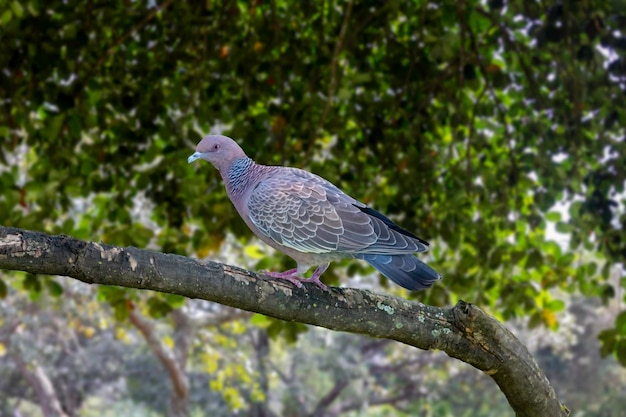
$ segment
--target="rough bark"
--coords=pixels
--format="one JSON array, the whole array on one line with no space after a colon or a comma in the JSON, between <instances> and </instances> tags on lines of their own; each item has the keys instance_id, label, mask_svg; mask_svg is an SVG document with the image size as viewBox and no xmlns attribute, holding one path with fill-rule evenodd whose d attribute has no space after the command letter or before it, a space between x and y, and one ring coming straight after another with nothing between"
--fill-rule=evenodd
<instances>
[{"instance_id":1,"label":"rough bark","mask_svg":"<svg viewBox=\"0 0 626 417\"><path fill-rule=\"evenodd\" d=\"M236 267L179 256L129 247L123 248L100 243L83 241L67 236L55 236L20 229L0 227L0 268L40 274L68 276L90 284L111 285L173 293L192 298L199 298L282 319L320 326L336 330L395 340L422 349L438 349L481 370L495 380L518 417L564 417L570 412L558 401L554 389L525 346L499 322L475 306L461 301L451 308L438 308L396 297L350 288L333 288L324 292L316 286L306 284L300 289L287 282L264 277Z\"/></svg>"}]
</instances>

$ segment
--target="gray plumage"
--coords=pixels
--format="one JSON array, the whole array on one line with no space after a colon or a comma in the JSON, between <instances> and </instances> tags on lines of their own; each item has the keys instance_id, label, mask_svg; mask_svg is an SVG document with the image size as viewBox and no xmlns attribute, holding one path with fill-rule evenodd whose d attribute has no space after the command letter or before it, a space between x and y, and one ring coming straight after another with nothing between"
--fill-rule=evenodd
<instances>
[{"instance_id":1,"label":"gray plumage","mask_svg":"<svg viewBox=\"0 0 626 417\"><path fill-rule=\"evenodd\" d=\"M303 274L313 266L318 266L310 280L324 288L319 278L331 261L344 258L357 258L367 261L389 279L410 290L428 288L441 276L427 265L416 258L413 254L428 250L428 243L400 227L383 215L344 193L333 184L314 174L296 168L260 165L248 158L240 147L230 138L217 135L209 135L202 139L193 155L189 157L188 162L204 159L212 163L219 171L224 181L228 195L244 221L260 239L296 260L298 268L281 273L271 272L265 275L287 279L300 287Z\"/></svg>"}]
</instances>

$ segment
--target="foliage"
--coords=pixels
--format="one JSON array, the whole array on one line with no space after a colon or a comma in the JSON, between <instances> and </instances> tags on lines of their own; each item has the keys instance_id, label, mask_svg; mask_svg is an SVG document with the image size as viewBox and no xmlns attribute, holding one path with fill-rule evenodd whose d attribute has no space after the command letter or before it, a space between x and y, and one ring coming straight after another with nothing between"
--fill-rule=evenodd
<instances>
[{"instance_id":1,"label":"foliage","mask_svg":"<svg viewBox=\"0 0 626 417\"><path fill-rule=\"evenodd\" d=\"M564 2L513 1L465 2L390 1L304 2L277 0L183 2L93 1L82 2L0 0L0 138L0 209L2 224L183 254L215 257L230 232L245 246L251 235L228 201L215 171L206 165L192 169L184 161L202 134L218 130L237 138L248 153L261 163L295 165L320 173L356 197L376 207L434 244L429 262L445 275L443 281L430 291L410 295L428 303L442 306L463 298L505 318L527 316L531 326L558 327L557 315L565 306L553 290L573 291L610 300L626 283L609 281L610 271L626 257L624 182L626 178L626 50L624 0ZM44 291L65 298L56 280L16 275L0 276L0 297L5 298L10 288L29 291L34 300ZM626 364L626 317L622 312L612 327L601 334L604 354L614 354ZM118 318L124 318L128 302L139 296L116 289L101 289L99 297L111 304ZM148 303L156 318L179 306L180 301L156 294ZM277 256L250 260L249 267L281 268L288 259ZM275 322L271 331L294 338L301 329ZM568 237L567 245L557 245L547 233L551 226ZM348 276L365 272L364 265L350 263ZM325 278L338 281L337 268ZM581 257L581 252L594 252L594 257Z\"/></svg>"},{"instance_id":2,"label":"foliage","mask_svg":"<svg viewBox=\"0 0 626 417\"><path fill-rule=\"evenodd\" d=\"M218 126L241 141L248 152L264 163L296 164L322 173L352 194L372 204L435 243L434 265L445 273L444 285L420 296L430 303L449 303L451 293L494 308L505 316L538 313L550 325L547 288L581 289L589 295L612 291L595 268L572 268L577 258L545 239L546 223L556 220L558 229L572 234L571 248L600 249L610 259L620 259L623 250L615 192L623 192L623 131L622 38L615 35L623 20L619 1L606 10L602 3L582 2L542 9L538 2L509 2L503 10L495 1L490 10L476 2L436 6L427 2L351 3L320 6L283 1L176 3L154 14L141 2L121 3L115 8L94 1L78 5L29 1L23 7L12 1L3 16L2 77L0 88L5 99L1 120L5 160L15 153L22 155L2 173L4 223L27 228L40 228L120 244L153 245L165 251L204 254L217 247L227 229L239 236L249 236L221 189L217 175L207 166L197 173L183 162L200 134ZM568 222L549 212L556 202L571 202ZM138 198L151 203L149 218L137 214ZM605 68L599 44L608 51L610 64Z\"/></svg>"}]
</instances>

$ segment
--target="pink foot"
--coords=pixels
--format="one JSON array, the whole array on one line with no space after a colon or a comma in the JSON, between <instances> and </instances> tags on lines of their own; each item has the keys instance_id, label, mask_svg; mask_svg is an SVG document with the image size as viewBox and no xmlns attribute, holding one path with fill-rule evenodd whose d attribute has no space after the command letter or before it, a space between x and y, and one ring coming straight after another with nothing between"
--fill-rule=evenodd
<instances>
[{"instance_id":1,"label":"pink foot","mask_svg":"<svg viewBox=\"0 0 626 417\"><path fill-rule=\"evenodd\" d=\"M270 271L262 270L259 272L261 273L268 276L276 278L281 278L289 276L293 276L297 273L297 269L295 268L282 272L274 272Z\"/></svg>"},{"instance_id":2,"label":"pink foot","mask_svg":"<svg viewBox=\"0 0 626 417\"><path fill-rule=\"evenodd\" d=\"M259 273L266 276L274 278L283 279L293 283L296 287L300 288L303 286L301 278L295 275L297 273L297 269L294 268L283 272L274 272L262 270Z\"/></svg>"},{"instance_id":3,"label":"pink foot","mask_svg":"<svg viewBox=\"0 0 626 417\"><path fill-rule=\"evenodd\" d=\"M315 284L321 289L324 291L328 291L328 287L323 283L321 282L320 277L326 270L328 268L329 264L324 264L326 265L320 265L314 272L311 278L305 281L306 282L310 282Z\"/></svg>"},{"instance_id":4,"label":"pink foot","mask_svg":"<svg viewBox=\"0 0 626 417\"><path fill-rule=\"evenodd\" d=\"M329 265L325 264L318 267L314 272L310 279L302 278L297 275L297 269L292 269L282 272L274 272L262 270L259 273L266 276L274 278L283 279L288 281L292 283L299 288L302 288L303 284L307 282L312 283L316 285L321 289L328 292L328 287L319 279L321 275L325 272Z\"/></svg>"}]
</instances>

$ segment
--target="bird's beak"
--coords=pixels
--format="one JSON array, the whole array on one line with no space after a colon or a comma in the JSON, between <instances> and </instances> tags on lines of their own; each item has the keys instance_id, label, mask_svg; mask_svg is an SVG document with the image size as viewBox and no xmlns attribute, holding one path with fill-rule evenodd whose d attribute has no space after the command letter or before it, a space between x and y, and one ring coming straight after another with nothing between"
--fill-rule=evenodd
<instances>
[{"instance_id":1,"label":"bird's beak","mask_svg":"<svg viewBox=\"0 0 626 417\"><path fill-rule=\"evenodd\" d=\"M195 152L190 156L188 158L188 162L189 164L199 159L203 156L203 154L199 152Z\"/></svg>"}]
</instances>

